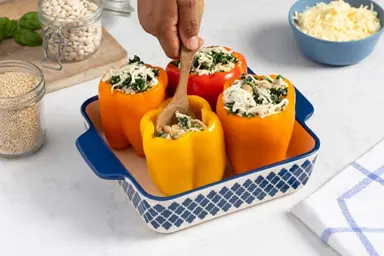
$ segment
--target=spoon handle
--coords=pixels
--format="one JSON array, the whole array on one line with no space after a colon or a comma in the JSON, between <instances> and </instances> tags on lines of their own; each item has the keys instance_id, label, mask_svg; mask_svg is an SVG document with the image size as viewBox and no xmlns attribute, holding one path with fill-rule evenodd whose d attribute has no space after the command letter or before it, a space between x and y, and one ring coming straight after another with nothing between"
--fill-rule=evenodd
<instances>
[{"instance_id":1,"label":"spoon handle","mask_svg":"<svg viewBox=\"0 0 384 256\"><path fill-rule=\"evenodd\" d=\"M182 47L180 55L180 63L181 67L180 68L180 72L178 86L175 93L175 96L179 98L180 97L187 97L187 88L189 75L195 51L190 51L183 46Z\"/></svg>"},{"instance_id":2,"label":"spoon handle","mask_svg":"<svg viewBox=\"0 0 384 256\"><path fill-rule=\"evenodd\" d=\"M187 88L189 75L194 55L196 52L196 50L192 51L188 50L181 42L180 57L181 66L180 69L179 82L175 93L171 101L160 113L157 118L156 125L156 130L160 131L165 125L169 124L173 124L177 123L175 115L176 111L178 111L185 114L189 114L192 118L195 118L195 115L190 107L187 94ZM201 20L204 9L204 0L196 0L196 14L198 31L199 33Z\"/></svg>"},{"instance_id":3,"label":"spoon handle","mask_svg":"<svg viewBox=\"0 0 384 256\"><path fill-rule=\"evenodd\" d=\"M196 51L196 50L192 51L188 49L181 43L180 56L180 73L178 86L175 95L178 98L187 98L187 87L189 75L194 55L195 55ZM199 33L201 21L204 10L204 0L196 0L196 14L198 33Z\"/></svg>"}]
</instances>

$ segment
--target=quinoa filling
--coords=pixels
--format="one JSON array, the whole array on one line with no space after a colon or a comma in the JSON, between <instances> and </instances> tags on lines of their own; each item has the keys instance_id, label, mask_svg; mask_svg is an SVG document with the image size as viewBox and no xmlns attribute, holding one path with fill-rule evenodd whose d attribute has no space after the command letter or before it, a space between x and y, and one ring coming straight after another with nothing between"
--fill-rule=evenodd
<instances>
[{"instance_id":1,"label":"quinoa filling","mask_svg":"<svg viewBox=\"0 0 384 256\"><path fill-rule=\"evenodd\" d=\"M156 136L157 137L163 138L169 140L174 140L179 138L186 133L191 132L197 132L205 130L206 128L205 124L200 120L196 119L194 119L190 116L178 112L175 113L177 120L177 124L164 126L160 131L157 131Z\"/></svg>"}]
</instances>

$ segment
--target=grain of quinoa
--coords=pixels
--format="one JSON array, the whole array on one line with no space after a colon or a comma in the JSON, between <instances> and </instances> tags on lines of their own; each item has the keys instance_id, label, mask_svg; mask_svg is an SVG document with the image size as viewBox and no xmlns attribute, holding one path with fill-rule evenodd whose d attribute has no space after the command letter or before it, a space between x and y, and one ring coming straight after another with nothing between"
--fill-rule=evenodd
<instances>
[{"instance_id":1,"label":"grain of quinoa","mask_svg":"<svg viewBox=\"0 0 384 256\"><path fill-rule=\"evenodd\" d=\"M8 155L24 153L34 148L40 141L42 137L41 117L40 108L40 103L33 100L37 95L33 93L33 91L40 81L39 77L27 72L6 72L0 74L0 154ZM29 95L24 97L12 99L14 97L20 96L22 95ZM31 101L27 104L23 103L27 100Z\"/></svg>"}]
</instances>

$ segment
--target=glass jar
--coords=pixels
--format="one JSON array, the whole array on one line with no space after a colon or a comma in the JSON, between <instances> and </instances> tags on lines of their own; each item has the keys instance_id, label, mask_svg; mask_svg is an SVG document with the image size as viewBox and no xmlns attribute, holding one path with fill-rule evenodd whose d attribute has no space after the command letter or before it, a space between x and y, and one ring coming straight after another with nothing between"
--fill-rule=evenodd
<instances>
[{"instance_id":1,"label":"glass jar","mask_svg":"<svg viewBox=\"0 0 384 256\"><path fill-rule=\"evenodd\" d=\"M39 68L33 64L28 62L12 60L0 61L0 157L13 157L25 155L35 152L43 145L45 138L46 131L44 119L44 113L43 98L45 94L45 82L43 74Z\"/></svg>"},{"instance_id":2,"label":"glass jar","mask_svg":"<svg viewBox=\"0 0 384 256\"><path fill-rule=\"evenodd\" d=\"M102 37L102 24L103 0L39 0L38 5L38 10L39 20L41 21L43 30L43 49L46 61L48 59L58 63L58 67L53 69L62 70L61 62L71 62L84 60L97 52L100 46ZM42 63L42 66L47 66Z\"/></svg>"},{"instance_id":3,"label":"glass jar","mask_svg":"<svg viewBox=\"0 0 384 256\"><path fill-rule=\"evenodd\" d=\"M119 15L127 16L131 14L134 10L132 6L131 5L130 0L105 0L104 3L104 10L109 11L115 13Z\"/></svg>"}]
</instances>

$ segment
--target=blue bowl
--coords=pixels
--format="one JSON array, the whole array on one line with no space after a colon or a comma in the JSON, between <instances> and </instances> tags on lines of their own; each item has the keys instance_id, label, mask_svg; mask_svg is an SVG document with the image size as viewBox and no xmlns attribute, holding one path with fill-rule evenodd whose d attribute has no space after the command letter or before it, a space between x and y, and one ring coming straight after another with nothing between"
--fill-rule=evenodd
<instances>
[{"instance_id":1,"label":"blue bowl","mask_svg":"<svg viewBox=\"0 0 384 256\"><path fill-rule=\"evenodd\" d=\"M302 54L308 58L319 63L334 66L343 66L355 64L361 61L371 54L384 30L384 9L378 4L369 0L344 0L354 7L364 6L373 4L374 10L378 13L381 25L381 30L374 34L366 38L359 40L344 42L336 42L319 39L306 34L298 29L296 26L293 18L296 11L300 13L304 11L307 7L311 7L315 5L319 2L329 3L333 0L299 0L293 5L289 11L289 23L293 31L297 43Z\"/></svg>"}]
</instances>

